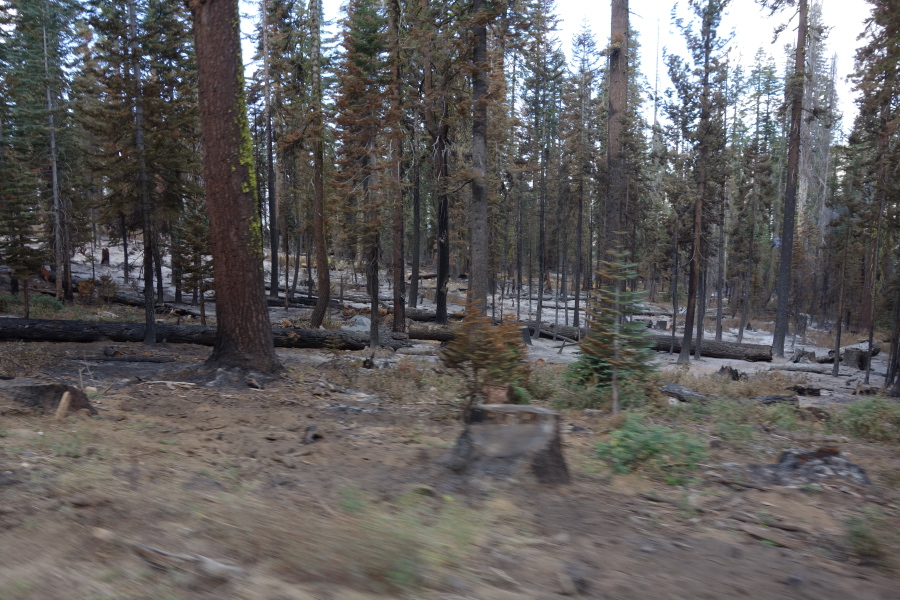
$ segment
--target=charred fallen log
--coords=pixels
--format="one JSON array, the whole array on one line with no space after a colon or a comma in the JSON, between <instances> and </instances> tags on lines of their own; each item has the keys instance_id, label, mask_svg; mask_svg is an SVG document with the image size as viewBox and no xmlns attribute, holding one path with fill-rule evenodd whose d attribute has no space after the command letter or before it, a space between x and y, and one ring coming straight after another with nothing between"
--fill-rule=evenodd
<instances>
[{"instance_id":1,"label":"charred fallen log","mask_svg":"<svg viewBox=\"0 0 900 600\"><path fill-rule=\"evenodd\" d=\"M703 357L734 359L755 362L761 361L770 362L772 358L771 346L752 344L742 344L704 339L702 343L702 353ZM652 348L657 351L669 352L673 339L670 335L653 335L648 337L652 342ZM681 336L676 336L674 343L674 353L681 352ZM693 351L694 341L691 345Z\"/></svg>"},{"instance_id":2,"label":"charred fallen log","mask_svg":"<svg viewBox=\"0 0 900 600\"><path fill-rule=\"evenodd\" d=\"M125 342L143 342L144 323L50 320L7 318L0 320L0 340L11 340L85 343L102 341ZM295 328L273 328L275 347L296 348L320 348L327 347L342 350L360 350L368 347L368 336L338 330L315 330ZM216 328L192 325L176 325L157 323L157 342L183 343L212 346L215 341ZM382 336L382 345L395 349L408 345L406 334L390 332Z\"/></svg>"}]
</instances>

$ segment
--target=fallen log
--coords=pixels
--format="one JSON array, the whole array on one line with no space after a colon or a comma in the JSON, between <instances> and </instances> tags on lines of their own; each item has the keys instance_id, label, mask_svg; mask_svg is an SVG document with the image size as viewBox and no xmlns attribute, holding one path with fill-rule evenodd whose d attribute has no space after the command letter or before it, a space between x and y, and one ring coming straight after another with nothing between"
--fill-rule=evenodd
<instances>
[{"instance_id":1,"label":"fallen log","mask_svg":"<svg viewBox=\"0 0 900 600\"><path fill-rule=\"evenodd\" d=\"M772 351L770 346L754 344L740 344L732 342L709 340L703 340L701 353L703 357L733 359L754 362L764 361L769 363L772 359ZM652 343L651 348L657 351L669 352L673 338L669 335L651 335L647 337ZM674 352L677 353L681 351L682 336L676 336L674 342ZM694 341L692 338L691 345L692 353L694 348Z\"/></svg>"},{"instance_id":2,"label":"fallen log","mask_svg":"<svg viewBox=\"0 0 900 600\"><path fill-rule=\"evenodd\" d=\"M409 339L439 341L444 342L451 341L455 336L456 327L436 325L411 324L408 328L407 332Z\"/></svg>"},{"instance_id":3,"label":"fallen log","mask_svg":"<svg viewBox=\"0 0 900 600\"><path fill-rule=\"evenodd\" d=\"M769 366L769 370L776 370L792 372L800 372L827 375L831 375L833 371L832 367L817 366L812 364L778 364ZM850 373L839 371L838 376L849 376Z\"/></svg>"},{"instance_id":4,"label":"fallen log","mask_svg":"<svg viewBox=\"0 0 900 600\"><path fill-rule=\"evenodd\" d=\"M84 343L105 341L122 342L143 342L144 323L140 323L6 318L0 320L0 340L10 340ZM326 347L342 350L361 350L368 347L368 336L337 330L317 330L294 328L273 328L275 346L287 348L321 348ZM211 346L215 344L216 328L193 325L176 325L157 323L157 342L182 343ZM382 346L395 349L408 345L407 334L387 332L382 337Z\"/></svg>"},{"instance_id":5,"label":"fallen log","mask_svg":"<svg viewBox=\"0 0 900 600\"><path fill-rule=\"evenodd\" d=\"M80 358L72 357L68 360L90 362L131 362L154 363L162 363L175 362L175 357L157 356L89 356Z\"/></svg>"}]
</instances>

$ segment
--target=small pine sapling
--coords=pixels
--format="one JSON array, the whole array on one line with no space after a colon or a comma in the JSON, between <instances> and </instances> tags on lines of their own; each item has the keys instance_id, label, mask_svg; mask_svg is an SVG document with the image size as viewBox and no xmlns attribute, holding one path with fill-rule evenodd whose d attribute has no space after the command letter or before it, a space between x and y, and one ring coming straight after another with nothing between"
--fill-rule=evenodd
<instances>
[{"instance_id":1,"label":"small pine sapling","mask_svg":"<svg viewBox=\"0 0 900 600\"><path fill-rule=\"evenodd\" d=\"M494 327L490 318L482 316L478 308L478 303L470 298L466 303L465 315L460 328L455 332L455 336L439 354L439 358L446 367L463 373L467 381L467 400L464 412L465 416L477 399L485 395L484 389L485 385L521 385L527 382L530 371L521 334L516 323L506 321Z\"/></svg>"},{"instance_id":2,"label":"small pine sapling","mask_svg":"<svg viewBox=\"0 0 900 600\"><path fill-rule=\"evenodd\" d=\"M652 364L653 354L644 323L631 320L638 311L638 305L643 298L644 292L628 291L626 283L635 278L634 264L627 262L627 253L619 250L610 250L610 260L602 261L598 275L604 283L599 290L597 297L587 312L589 335L580 341L580 358L570 366L568 376L574 381L583 385L611 391L613 415L619 413L619 385L622 380L637 380L651 373L654 368Z\"/></svg>"}]
</instances>

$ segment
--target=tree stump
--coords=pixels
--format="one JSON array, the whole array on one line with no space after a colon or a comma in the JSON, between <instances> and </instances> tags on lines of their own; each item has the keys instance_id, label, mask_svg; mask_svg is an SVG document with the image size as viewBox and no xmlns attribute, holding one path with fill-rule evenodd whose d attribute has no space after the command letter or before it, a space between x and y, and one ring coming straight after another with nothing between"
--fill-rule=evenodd
<instances>
[{"instance_id":1,"label":"tree stump","mask_svg":"<svg viewBox=\"0 0 900 600\"><path fill-rule=\"evenodd\" d=\"M569 473L564 459L559 431L559 415L545 408L519 405L479 405L472 407L464 430L453 449L438 462L458 473L469 475L484 475L497 479L513 479L530 472L539 483L550 485L566 484L570 481Z\"/></svg>"},{"instance_id":2,"label":"tree stump","mask_svg":"<svg viewBox=\"0 0 900 600\"><path fill-rule=\"evenodd\" d=\"M110 253L109 248L104 248L102 249L101 260L101 265L110 265Z\"/></svg>"},{"instance_id":3,"label":"tree stump","mask_svg":"<svg viewBox=\"0 0 900 600\"><path fill-rule=\"evenodd\" d=\"M48 382L27 378L16 378L16 379L0 381L0 414L11 414L32 413L55 414L61 400L66 392L70 393L68 412L74 412L85 408L93 415L97 414L96 409L90 404L86 395L78 388L60 383Z\"/></svg>"}]
</instances>

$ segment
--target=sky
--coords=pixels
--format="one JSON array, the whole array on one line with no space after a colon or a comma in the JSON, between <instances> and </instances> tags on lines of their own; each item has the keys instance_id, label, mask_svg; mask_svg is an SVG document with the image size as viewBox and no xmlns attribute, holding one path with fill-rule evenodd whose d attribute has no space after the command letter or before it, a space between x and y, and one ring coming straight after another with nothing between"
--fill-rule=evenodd
<instances>
[{"instance_id":1,"label":"sky","mask_svg":"<svg viewBox=\"0 0 900 600\"><path fill-rule=\"evenodd\" d=\"M784 45L796 42L796 17L790 8L771 17L755 0L731 0L722 21L721 34L733 33L731 57L746 66L750 65L759 48L775 58L780 70L785 64ZM837 56L839 108L843 115L843 130L849 130L856 112L852 83L846 79L854 67L855 50L861 43L856 39L864 31L864 20L870 13L869 4L864 0L821 0L825 25L831 28L826 42L828 49L826 56ZM686 51L682 36L670 21L674 0L630 0L630 26L638 32L641 44L641 70L652 87L658 64L660 93L670 86L662 60L663 49L675 54L685 55ZM594 34L599 48L604 47L610 32L610 2L603 0L557 0L557 14L560 18L557 36L564 51L570 55L572 41L585 22ZM322 0L327 19L336 23L344 0ZM256 19L258 3L241 0L241 12ZM773 43L774 28L792 18L788 27ZM246 35L253 31L254 23L248 19L242 19L242 28ZM247 63L252 56L252 44L244 43L244 59ZM687 17L686 0L680 0L679 14Z\"/></svg>"}]
</instances>

